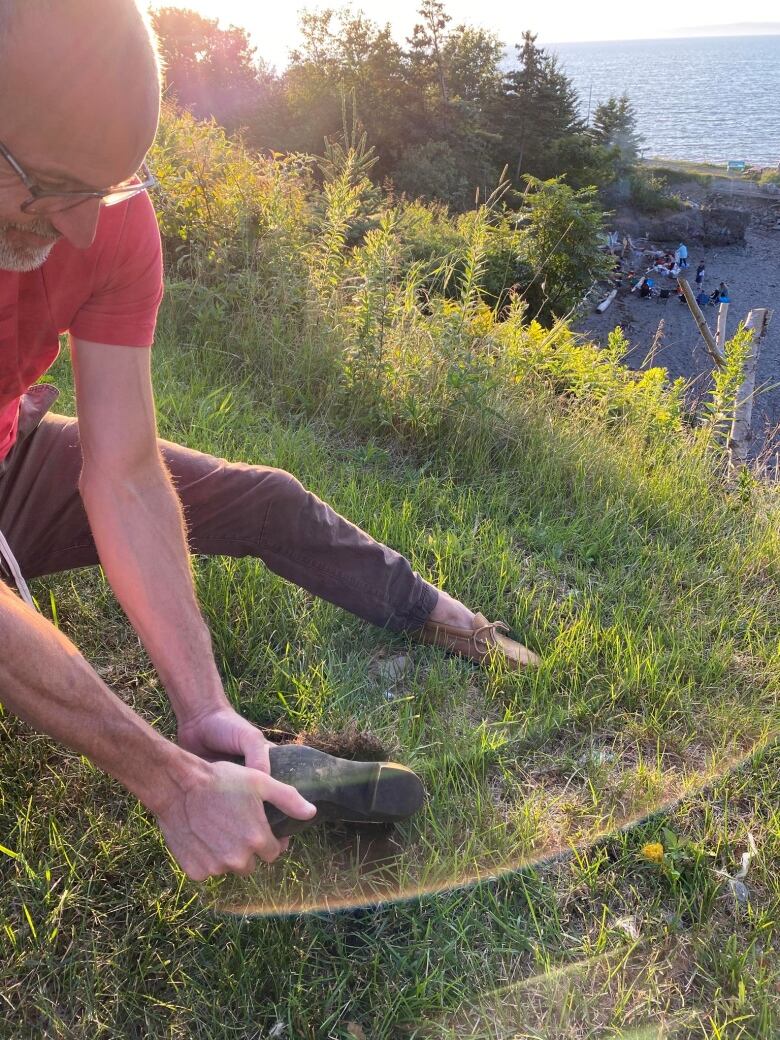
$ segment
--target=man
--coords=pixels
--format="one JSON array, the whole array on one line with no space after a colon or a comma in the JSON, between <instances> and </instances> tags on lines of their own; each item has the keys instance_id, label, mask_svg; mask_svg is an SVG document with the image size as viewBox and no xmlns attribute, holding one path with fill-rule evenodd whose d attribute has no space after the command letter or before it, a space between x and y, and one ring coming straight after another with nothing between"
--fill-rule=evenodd
<instances>
[{"instance_id":1,"label":"man","mask_svg":"<svg viewBox=\"0 0 780 1040\"><path fill-rule=\"evenodd\" d=\"M513 668L537 662L533 654L414 573L406 560L344 520L282 470L236 465L157 441L149 353L162 284L159 232L145 187L150 181L142 162L155 134L159 110L159 75L152 41L133 0L0 0L0 532L7 583L0 581L0 698L8 709L88 758L115 777L156 815L170 850L191 879L253 870L258 858L271 863L286 846L271 831L262 804L269 803L291 819L308 820L316 810L292 787L269 775L269 742L231 707L220 682L207 629L195 600L187 542L195 552L259 556L277 573L373 622L477 659L500 653ZM166 740L110 692L70 642L18 598L9 582L99 562L158 670L178 719L177 745ZM70 332L79 421L46 414L57 391L40 385L26 391L52 364L61 332Z\"/></svg>"}]
</instances>

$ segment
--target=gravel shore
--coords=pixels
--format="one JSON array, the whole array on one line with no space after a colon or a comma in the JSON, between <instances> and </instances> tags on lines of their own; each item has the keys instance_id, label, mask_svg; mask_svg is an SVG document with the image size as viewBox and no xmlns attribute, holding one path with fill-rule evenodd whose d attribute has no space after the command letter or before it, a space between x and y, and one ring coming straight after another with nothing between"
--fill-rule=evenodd
<instances>
[{"instance_id":1,"label":"gravel shore","mask_svg":"<svg viewBox=\"0 0 780 1040\"><path fill-rule=\"evenodd\" d=\"M706 264L704 288L710 294L723 280L728 284L731 301L726 334L731 336L753 307L768 307L777 311L762 344L757 376L757 394L753 415L754 447L759 451L774 443L774 451L780 450L776 428L780 422L780 266L780 232L757 228L748 228L745 246L706 248L690 245L688 279L693 284L697 266L702 259ZM701 396L710 384L712 364L689 309L676 299L676 279L654 274L656 288L670 287L673 293L668 300L639 298L637 293L632 294L625 280L615 300L604 314L588 313L574 323L575 329L594 342L605 344L610 331L620 324L632 346L625 362L635 369L647 367L647 357L660 323L664 323L661 339L652 364L666 368L671 378L683 376L691 381L691 398ZM717 306L703 308L713 331L717 318ZM641 264L635 268L638 274L645 273Z\"/></svg>"}]
</instances>

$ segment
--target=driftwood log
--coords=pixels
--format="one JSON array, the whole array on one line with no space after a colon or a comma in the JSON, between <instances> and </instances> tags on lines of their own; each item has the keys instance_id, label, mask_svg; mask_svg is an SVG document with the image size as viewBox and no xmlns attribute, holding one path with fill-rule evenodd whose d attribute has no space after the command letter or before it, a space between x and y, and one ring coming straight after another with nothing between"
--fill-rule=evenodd
<instances>
[{"instance_id":1,"label":"driftwood log","mask_svg":"<svg viewBox=\"0 0 780 1040\"><path fill-rule=\"evenodd\" d=\"M688 280L682 277L678 279L678 284L683 293L704 341L709 354L719 368L725 368L725 355L719 350L717 342L708 325L703 313L696 300Z\"/></svg>"},{"instance_id":2,"label":"driftwood log","mask_svg":"<svg viewBox=\"0 0 780 1040\"><path fill-rule=\"evenodd\" d=\"M749 353L746 359L743 375L743 381L736 395L733 421L728 441L729 461L729 478L733 479L746 462L752 437L751 424L756 375L761 342L765 335L773 312L767 308L753 308L745 320L745 328L754 331ZM720 370L725 367L726 324L729 306L726 302L719 305L716 336L711 331L686 278L679 278L678 284L685 297L711 358Z\"/></svg>"},{"instance_id":3,"label":"driftwood log","mask_svg":"<svg viewBox=\"0 0 780 1040\"><path fill-rule=\"evenodd\" d=\"M615 288L609 293L607 297L598 304L595 309L599 313L604 313L608 308L616 297L617 295L617 289Z\"/></svg>"}]
</instances>

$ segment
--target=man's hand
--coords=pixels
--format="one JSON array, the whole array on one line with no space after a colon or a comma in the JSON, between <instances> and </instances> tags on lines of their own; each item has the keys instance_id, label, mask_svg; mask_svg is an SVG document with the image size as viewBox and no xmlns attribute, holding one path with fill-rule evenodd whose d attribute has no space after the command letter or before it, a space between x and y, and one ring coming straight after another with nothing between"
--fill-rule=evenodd
<instances>
[{"instance_id":1,"label":"man's hand","mask_svg":"<svg viewBox=\"0 0 780 1040\"><path fill-rule=\"evenodd\" d=\"M158 823L170 850L185 873L195 882L228 873L250 875L256 867L256 857L271 864L287 846L287 839L278 840L271 831L264 812L263 801L271 803L293 818L310 819L317 810L292 787L281 783L261 771L227 762L200 762L189 775L187 783L158 815Z\"/></svg>"},{"instance_id":2,"label":"man's hand","mask_svg":"<svg viewBox=\"0 0 780 1040\"><path fill-rule=\"evenodd\" d=\"M269 752L271 744L259 729L242 717L230 707L217 708L178 725L178 744L186 750L208 761L243 757L246 767L270 773Z\"/></svg>"}]
</instances>

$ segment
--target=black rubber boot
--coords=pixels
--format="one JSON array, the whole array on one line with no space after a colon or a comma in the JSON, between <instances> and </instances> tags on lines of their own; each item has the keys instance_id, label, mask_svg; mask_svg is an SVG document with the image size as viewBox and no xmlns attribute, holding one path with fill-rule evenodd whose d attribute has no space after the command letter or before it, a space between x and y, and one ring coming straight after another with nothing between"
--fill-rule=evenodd
<instances>
[{"instance_id":1,"label":"black rubber boot","mask_svg":"<svg viewBox=\"0 0 780 1040\"><path fill-rule=\"evenodd\" d=\"M295 834L312 826L329 821L392 823L403 821L418 811L424 803L425 793L422 782L413 771L402 765L390 762L359 762L338 758L304 745L290 744L272 747L269 754L271 775L281 782L295 787L303 797L318 807L317 815L310 820L295 820L268 802L264 803L267 819L275 836L280 837Z\"/></svg>"}]
</instances>

